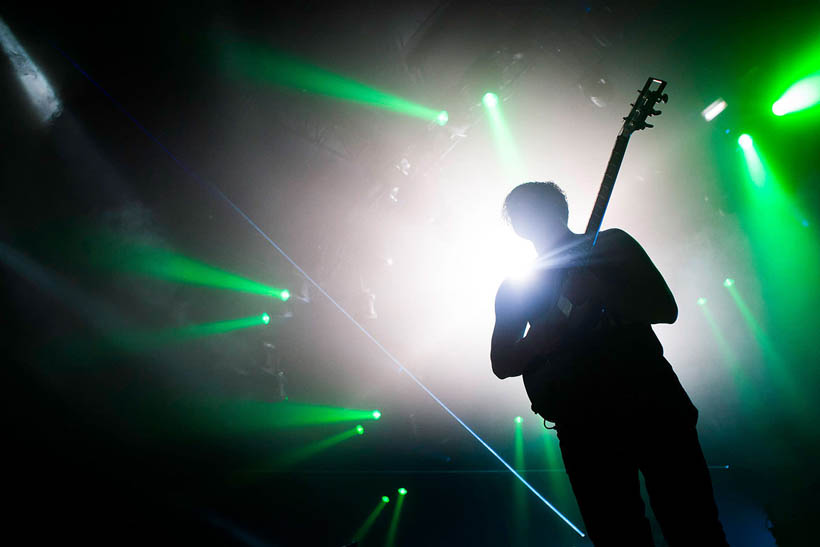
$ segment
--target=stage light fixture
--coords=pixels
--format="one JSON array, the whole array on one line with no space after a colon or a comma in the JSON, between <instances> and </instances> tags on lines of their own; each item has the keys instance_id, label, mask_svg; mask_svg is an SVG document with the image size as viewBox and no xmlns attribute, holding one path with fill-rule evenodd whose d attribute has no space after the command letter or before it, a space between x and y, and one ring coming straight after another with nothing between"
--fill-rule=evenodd
<instances>
[{"instance_id":1,"label":"stage light fixture","mask_svg":"<svg viewBox=\"0 0 820 547\"><path fill-rule=\"evenodd\" d=\"M517 424L521 424L523 422L523 418L521 416L517 416L514 418L514 422Z\"/></svg>"},{"instance_id":2,"label":"stage light fixture","mask_svg":"<svg viewBox=\"0 0 820 547\"><path fill-rule=\"evenodd\" d=\"M388 496L385 495L384 497L383 495L381 499L383 503L389 503L390 500Z\"/></svg>"},{"instance_id":3,"label":"stage light fixture","mask_svg":"<svg viewBox=\"0 0 820 547\"><path fill-rule=\"evenodd\" d=\"M363 435L365 431L363 426L361 425L357 425L356 427L356 431L358 435Z\"/></svg>"},{"instance_id":4,"label":"stage light fixture","mask_svg":"<svg viewBox=\"0 0 820 547\"><path fill-rule=\"evenodd\" d=\"M374 410L372 413L373 418L374 420L378 420L380 419L382 414L381 413L379 410Z\"/></svg>"},{"instance_id":5,"label":"stage light fixture","mask_svg":"<svg viewBox=\"0 0 820 547\"><path fill-rule=\"evenodd\" d=\"M437 124L441 126L442 126L446 125L449 120L449 116L447 111L443 110L438 115L436 119Z\"/></svg>"},{"instance_id":6,"label":"stage light fixture","mask_svg":"<svg viewBox=\"0 0 820 547\"><path fill-rule=\"evenodd\" d=\"M702 116L707 122L711 121L724 111L727 106L726 101L721 98L719 98L708 106L702 111Z\"/></svg>"},{"instance_id":7,"label":"stage light fixture","mask_svg":"<svg viewBox=\"0 0 820 547\"><path fill-rule=\"evenodd\" d=\"M724 287L728 287L726 288L733 286L735 282L734 279L730 278L726 278L723 283Z\"/></svg>"},{"instance_id":8,"label":"stage light fixture","mask_svg":"<svg viewBox=\"0 0 820 547\"><path fill-rule=\"evenodd\" d=\"M291 295L289 291L285 289L280 292L279 297L282 301L287 301L289 300Z\"/></svg>"},{"instance_id":9,"label":"stage light fixture","mask_svg":"<svg viewBox=\"0 0 820 547\"><path fill-rule=\"evenodd\" d=\"M707 299L704 297L699 297L697 300L697 304L700 306L702 306L706 304L707 303Z\"/></svg>"},{"instance_id":10,"label":"stage light fixture","mask_svg":"<svg viewBox=\"0 0 820 547\"><path fill-rule=\"evenodd\" d=\"M498 95L492 92L488 92L483 95L482 101L485 106L489 108L495 108L498 104L499 100Z\"/></svg>"},{"instance_id":11,"label":"stage light fixture","mask_svg":"<svg viewBox=\"0 0 820 547\"><path fill-rule=\"evenodd\" d=\"M753 141L750 135L743 133L738 139L738 144L745 150L751 148L753 145Z\"/></svg>"},{"instance_id":12,"label":"stage light fixture","mask_svg":"<svg viewBox=\"0 0 820 547\"><path fill-rule=\"evenodd\" d=\"M270 318L269 314L265 313L261 315L261 318L262 322L266 325L270 323Z\"/></svg>"},{"instance_id":13,"label":"stage light fixture","mask_svg":"<svg viewBox=\"0 0 820 547\"><path fill-rule=\"evenodd\" d=\"M62 111L62 105L48 81L5 23L0 18L0 46L8 57L14 71L39 116L42 123L48 123L60 115Z\"/></svg>"},{"instance_id":14,"label":"stage light fixture","mask_svg":"<svg viewBox=\"0 0 820 547\"><path fill-rule=\"evenodd\" d=\"M399 488L398 491L399 495L403 496L407 494L407 490L406 489L402 487L403 488Z\"/></svg>"},{"instance_id":15,"label":"stage light fixture","mask_svg":"<svg viewBox=\"0 0 820 547\"><path fill-rule=\"evenodd\" d=\"M777 101L772 104L772 112L777 116L782 116L791 113L807 109L819 103L820 103L820 73L818 73L800 80L789 87Z\"/></svg>"}]
</instances>

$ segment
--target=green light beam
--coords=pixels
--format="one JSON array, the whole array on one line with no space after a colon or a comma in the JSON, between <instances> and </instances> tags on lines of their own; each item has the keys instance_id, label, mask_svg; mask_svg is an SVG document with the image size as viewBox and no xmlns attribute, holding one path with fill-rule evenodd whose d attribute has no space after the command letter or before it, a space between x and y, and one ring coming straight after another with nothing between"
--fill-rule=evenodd
<instances>
[{"instance_id":1,"label":"green light beam","mask_svg":"<svg viewBox=\"0 0 820 547\"><path fill-rule=\"evenodd\" d=\"M816 73L803 78L796 82L789 87L772 106L772 112L777 116L782 116L808 109L820 103L820 73Z\"/></svg>"},{"instance_id":2,"label":"green light beam","mask_svg":"<svg viewBox=\"0 0 820 547\"><path fill-rule=\"evenodd\" d=\"M270 319L267 313L248 317L205 323L165 329L159 329L131 332L109 333L105 335L99 346L116 350L136 352L154 349L168 344L181 342L192 339L224 333L236 330L268 324Z\"/></svg>"},{"instance_id":3,"label":"green light beam","mask_svg":"<svg viewBox=\"0 0 820 547\"><path fill-rule=\"evenodd\" d=\"M118 250L119 252L103 259L106 265L118 271L137 274L169 281L269 296L285 301L290 298L290 293L285 289L269 286L223 270L164 249L135 245L129 245Z\"/></svg>"},{"instance_id":4,"label":"green light beam","mask_svg":"<svg viewBox=\"0 0 820 547\"><path fill-rule=\"evenodd\" d=\"M738 143L742 149L746 163L746 165L750 179L759 187L764 185L766 178L766 173L759 155L755 147L751 136L747 134L742 134L738 139Z\"/></svg>"},{"instance_id":5,"label":"green light beam","mask_svg":"<svg viewBox=\"0 0 820 547\"><path fill-rule=\"evenodd\" d=\"M699 307L717 343L726 363L733 369L738 365L737 356L730 346L716 322L705 298L698 300Z\"/></svg>"},{"instance_id":6,"label":"green light beam","mask_svg":"<svg viewBox=\"0 0 820 547\"><path fill-rule=\"evenodd\" d=\"M304 92L370 106L434 122L440 125L445 125L449 119L445 110L426 107L316 66L292 56L263 47L246 44L235 43L224 49L223 57L227 70L259 82L295 89Z\"/></svg>"},{"instance_id":7,"label":"green light beam","mask_svg":"<svg viewBox=\"0 0 820 547\"><path fill-rule=\"evenodd\" d=\"M354 427L325 439L320 440L292 451L286 454L279 459L279 463L284 466L290 466L314 456L319 453L324 451L353 437L359 436L358 427Z\"/></svg>"},{"instance_id":8,"label":"green light beam","mask_svg":"<svg viewBox=\"0 0 820 547\"><path fill-rule=\"evenodd\" d=\"M724 282L724 287L727 289L740 313L762 350L767 360L773 364L782 365L783 361L775 349L768 336L757 320L748 306L737 290L733 279L728 278Z\"/></svg>"},{"instance_id":9,"label":"green light beam","mask_svg":"<svg viewBox=\"0 0 820 547\"><path fill-rule=\"evenodd\" d=\"M386 547L394 547L399 523L402 506L406 495L399 494L392 516L385 544Z\"/></svg>"},{"instance_id":10,"label":"green light beam","mask_svg":"<svg viewBox=\"0 0 820 547\"><path fill-rule=\"evenodd\" d=\"M545 461L548 472L548 481L551 492L566 505L573 505L575 502L564 466L557 437L552 431L545 430L544 435L544 451Z\"/></svg>"},{"instance_id":11,"label":"green light beam","mask_svg":"<svg viewBox=\"0 0 820 547\"><path fill-rule=\"evenodd\" d=\"M290 402L292 401L274 402L251 400L194 400L177 405L185 415L198 417L203 429L223 428L232 430L267 431L278 429L297 428L348 422L360 422L366 420L374 420L372 411Z\"/></svg>"},{"instance_id":12,"label":"green light beam","mask_svg":"<svg viewBox=\"0 0 820 547\"><path fill-rule=\"evenodd\" d=\"M515 540L514 545L526 545L527 543L529 525L528 518L527 493L523 485L516 480L513 484L513 516ZM526 468L525 461L522 418L519 416L514 419L514 463L516 470L523 475Z\"/></svg>"},{"instance_id":13,"label":"green light beam","mask_svg":"<svg viewBox=\"0 0 820 547\"><path fill-rule=\"evenodd\" d=\"M353 536L352 541L362 542L362 541L368 533L379 516L389 502L389 498L387 496L383 496L376 507L371 512L360 527L358 529Z\"/></svg>"},{"instance_id":14,"label":"green light beam","mask_svg":"<svg viewBox=\"0 0 820 547\"><path fill-rule=\"evenodd\" d=\"M506 170L509 176L516 179L521 178L522 174L522 165L515 142L509 130L503 115L501 105L496 94L489 93L484 96L483 102L488 115L491 131L496 148Z\"/></svg>"}]
</instances>

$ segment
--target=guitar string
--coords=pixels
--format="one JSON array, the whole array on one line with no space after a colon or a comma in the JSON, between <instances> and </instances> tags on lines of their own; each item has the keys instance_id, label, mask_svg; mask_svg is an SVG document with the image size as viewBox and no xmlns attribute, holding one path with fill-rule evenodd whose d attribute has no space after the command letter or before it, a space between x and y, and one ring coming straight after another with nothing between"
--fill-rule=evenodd
<instances>
[{"instance_id":1,"label":"guitar string","mask_svg":"<svg viewBox=\"0 0 820 547\"><path fill-rule=\"evenodd\" d=\"M176 156L101 85L95 80L70 56L56 45L51 45L81 74L111 101L114 106L132 122L153 142L185 173L198 183L211 191L221 198L238 214L284 258L341 313L348 319L398 367L399 371L404 373L420 388L426 393L444 410L451 416L518 479L525 486L563 521L579 535L585 538L585 533L581 530L539 492L486 442L410 371L383 345L296 262L230 198L215 184L202 178Z\"/></svg>"}]
</instances>

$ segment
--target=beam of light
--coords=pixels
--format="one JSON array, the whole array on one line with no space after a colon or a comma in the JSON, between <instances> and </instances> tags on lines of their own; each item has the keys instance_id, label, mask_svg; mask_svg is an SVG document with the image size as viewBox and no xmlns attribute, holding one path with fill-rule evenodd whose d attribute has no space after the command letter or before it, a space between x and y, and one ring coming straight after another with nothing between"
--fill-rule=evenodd
<instances>
[{"instance_id":1,"label":"beam of light","mask_svg":"<svg viewBox=\"0 0 820 547\"><path fill-rule=\"evenodd\" d=\"M184 326L164 329L157 329L137 331L128 331L106 334L100 345L116 350L134 352L152 350L169 344L182 342L192 339L225 333L241 329L269 324L269 317L266 313L260 315Z\"/></svg>"},{"instance_id":2,"label":"beam of light","mask_svg":"<svg viewBox=\"0 0 820 547\"><path fill-rule=\"evenodd\" d=\"M357 423L367 420L376 420L372 412L368 410L299 403L289 401L275 402L252 400L201 400L191 402L186 409L186 414L201 416L211 423L223 422L231 426L260 430L300 428L349 422Z\"/></svg>"},{"instance_id":3,"label":"beam of light","mask_svg":"<svg viewBox=\"0 0 820 547\"><path fill-rule=\"evenodd\" d=\"M366 536L381 513L389 502L389 498L383 495L378 504L370 513L363 523L353 535L352 541L357 542L361 542Z\"/></svg>"},{"instance_id":4,"label":"beam of light","mask_svg":"<svg viewBox=\"0 0 820 547\"><path fill-rule=\"evenodd\" d=\"M702 314L717 344L724 361L731 374L735 389L739 398L740 403L744 405L749 405L755 398L752 392L752 388L749 384L746 371L743 370L735 352L730 345L724 336L723 331L719 326L712 313L705 298L698 298L698 304ZM728 278L724 282L724 286L728 287L733 286L734 280ZM726 284L727 281L731 281L728 286Z\"/></svg>"},{"instance_id":5,"label":"beam of light","mask_svg":"<svg viewBox=\"0 0 820 547\"><path fill-rule=\"evenodd\" d=\"M494 108L498 106L499 100L497 94L492 92L488 92L483 96L482 101L485 106L489 108Z\"/></svg>"},{"instance_id":6,"label":"beam of light","mask_svg":"<svg viewBox=\"0 0 820 547\"><path fill-rule=\"evenodd\" d=\"M514 481L513 486L513 505L512 503L514 529L515 545L527 545L528 531L529 526L527 500L525 495L526 491L520 483ZM519 416L514 419L514 464L517 470L523 474L526 467L525 461L522 418Z\"/></svg>"},{"instance_id":7,"label":"beam of light","mask_svg":"<svg viewBox=\"0 0 820 547\"><path fill-rule=\"evenodd\" d=\"M706 121L710 122L726 109L727 105L726 101L721 98L719 98L704 109L701 114Z\"/></svg>"},{"instance_id":8,"label":"beam of light","mask_svg":"<svg viewBox=\"0 0 820 547\"><path fill-rule=\"evenodd\" d=\"M284 301L290 299L290 292L286 289L270 286L218 268L165 249L142 245L114 246L114 252L108 253L104 252L96 259L99 265L121 272L146 276L169 281L268 296Z\"/></svg>"},{"instance_id":9,"label":"beam of light","mask_svg":"<svg viewBox=\"0 0 820 547\"><path fill-rule=\"evenodd\" d=\"M127 117L181 169L200 185L224 200L226 204L238 214L286 260L321 294L369 340L403 373L422 390L461 426L512 474L519 480L542 502L581 537L585 537L584 532L573 523L525 479L480 436L461 419L416 376L399 361L383 344L334 298L311 276L274 240L249 216L215 184L205 180L178 158L86 72L70 57L63 50L58 51L87 79L95 86Z\"/></svg>"},{"instance_id":10,"label":"beam of light","mask_svg":"<svg viewBox=\"0 0 820 547\"><path fill-rule=\"evenodd\" d=\"M789 87L772 106L772 112L777 116L782 116L808 109L820 103L820 72L806 77L796 82Z\"/></svg>"},{"instance_id":11,"label":"beam of light","mask_svg":"<svg viewBox=\"0 0 820 547\"><path fill-rule=\"evenodd\" d=\"M2 19L0 17L0 45L9 59L20 82L36 111L41 122L47 123L59 116L62 111L62 105L44 75L33 61Z\"/></svg>"},{"instance_id":12,"label":"beam of light","mask_svg":"<svg viewBox=\"0 0 820 547\"><path fill-rule=\"evenodd\" d=\"M724 287L728 290L736 306L762 352L764 358L769 367L772 380L775 386L786 395L793 404L800 406L805 403L803 394L794 381L788 365L781 356L768 335L738 291L735 283L728 284L724 283Z\"/></svg>"},{"instance_id":13,"label":"beam of light","mask_svg":"<svg viewBox=\"0 0 820 547\"><path fill-rule=\"evenodd\" d=\"M222 57L227 72L264 84L271 84L331 98L370 106L445 125L449 119L446 111L427 107L337 74L285 53L273 50L267 47L248 44L232 43L223 48Z\"/></svg>"},{"instance_id":14,"label":"beam of light","mask_svg":"<svg viewBox=\"0 0 820 547\"><path fill-rule=\"evenodd\" d=\"M764 153L766 142L753 142L750 137L744 140L743 164L752 184L743 184L745 201L741 216L752 247L753 255L763 286L767 308L780 316L778 324L785 324L800 316L805 324L815 312L812 306L818 291L814 286L806 287L805 279L820 279L820 245L814 232L806 229L807 219L798 200L790 191L788 183L789 171L783 170L779 173L769 163Z\"/></svg>"},{"instance_id":15,"label":"beam of light","mask_svg":"<svg viewBox=\"0 0 820 547\"><path fill-rule=\"evenodd\" d=\"M400 494L395 505L387 535L387 538L385 544L386 547L394 547L402 508L406 494L406 489L404 494Z\"/></svg>"},{"instance_id":16,"label":"beam of light","mask_svg":"<svg viewBox=\"0 0 820 547\"><path fill-rule=\"evenodd\" d=\"M573 497L567 475L564 466L557 437L554 432L545 429L543 434L544 444L543 448L546 466L545 470L534 470L530 472L537 472L548 473L548 482L551 492L566 504L572 504Z\"/></svg>"},{"instance_id":17,"label":"beam of light","mask_svg":"<svg viewBox=\"0 0 820 547\"><path fill-rule=\"evenodd\" d=\"M359 429L360 425L324 439L319 440L302 447L293 450L283 455L278 459L278 463L282 466L290 466L312 457L351 438L360 436Z\"/></svg>"},{"instance_id":18,"label":"beam of light","mask_svg":"<svg viewBox=\"0 0 820 547\"><path fill-rule=\"evenodd\" d=\"M766 179L766 173L759 155L755 147L752 139L750 135L744 133L738 138L738 142L743 152L749 176L753 183L760 187L763 186Z\"/></svg>"},{"instance_id":19,"label":"beam of light","mask_svg":"<svg viewBox=\"0 0 820 547\"><path fill-rule=\"evenodd\" d=\"M717 343L726 363L734 369L737 365L737 357L716 322L705 298L698 298L699 307Z\"/></svg>"},{"instance_id":20,"label":"beam of light","mask_svg":"<svg viewBox=\"0 0 820 547\"><path fill-rule=\"evenodd\" d=\"M496 149L502 161L506 173L512 178L518 179L522 177L522 164L516 144L511 134L504 118L500 102L497 95L493 93L486 93L482 101L488 116L492 136L495 143Z\"/></svg>"},{"instance_id":21,"label":"beam of light","mask_svg":"<svg viewBox=\"0 0 820 547\"><path fill-rule=\"evenodd\" d=\"M747 326L760 346L767 360L777 365L783 365L783 360L779 355L766 332L761 326L753 313L745 301L738 292L733 279L727 278L724 282L724 286L728 291Z\"/></svg>"}]
</instances>

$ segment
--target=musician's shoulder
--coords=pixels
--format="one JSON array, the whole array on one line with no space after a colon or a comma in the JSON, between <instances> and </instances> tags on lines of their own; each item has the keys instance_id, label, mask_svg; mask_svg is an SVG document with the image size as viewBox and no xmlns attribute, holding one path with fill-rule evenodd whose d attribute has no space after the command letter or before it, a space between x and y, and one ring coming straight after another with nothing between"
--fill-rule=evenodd
<instances>
[{"instance_id":1,"label":"musician's shoulder","mask_svg":"<svg viewBox=\"0 0 820 547\"><path fill-rule=\"evenodd\" d=\"M605 247L632 246L637 244L637 242L629 233L622 229L618 228L612 228L599 232L598 239L595 246L602 245Z\"/></svg>"}]
</instances>

